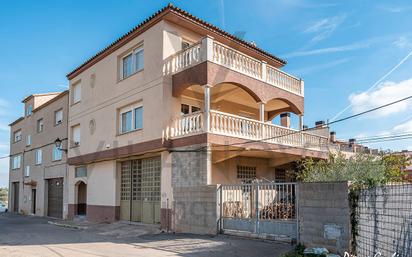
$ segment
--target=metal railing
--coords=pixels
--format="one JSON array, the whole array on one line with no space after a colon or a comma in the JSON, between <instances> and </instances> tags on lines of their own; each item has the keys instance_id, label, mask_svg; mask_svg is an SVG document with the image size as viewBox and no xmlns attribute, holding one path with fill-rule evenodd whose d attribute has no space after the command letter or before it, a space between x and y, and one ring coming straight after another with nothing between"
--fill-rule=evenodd
<instances>
[{"instance_id":1,"label":"metal railing","mask_svg":"<svg viewBox=\"0 0 412 257\"><path fill-rule=\"evenodd\" d=\"M185 49L179 51L165 59L163 66L163 75L171 75L189 68L199 63L206 61L212 62L259 80L260 80L273 86L301 96L304 96L304 85L303 81L275 67L269 65L264 61L256 59L226 45L216 41L209 37L205 37L200 41Z\"/></svg>"},{"instance_id":2,"label":"metal railing","mask_svg":"<svg viewBox=\"0 0 412 257\"><path fill-rule=\"evenodd\" d=\"M297 238L297 217L298 187L296 183L247 183L249 184L229 185L221 185L218 189L218 206L220 215L219 224L220 230L243 231L258 234L262 233L269 234L277 234L286 235L293 238Z\"/></svg>"}]
</instances>

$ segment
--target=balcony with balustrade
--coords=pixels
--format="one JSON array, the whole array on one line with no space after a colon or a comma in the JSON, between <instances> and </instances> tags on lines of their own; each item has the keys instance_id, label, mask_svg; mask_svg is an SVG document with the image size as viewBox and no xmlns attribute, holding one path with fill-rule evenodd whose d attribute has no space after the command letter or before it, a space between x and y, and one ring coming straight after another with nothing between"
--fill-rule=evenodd
<instances>
[{"instance_id":1,"label":"balcony with balustrade","mask_svg":"<svg viewBox=\"0 0 412 257\"><path fill-rule=\"evenodd\" d=\"M200 41L183 50L179 51L164 60L163 75L172 79L172 94L181 103L181 112L174 116L163 132L163 139L166 141L208 134L207 142L216 145L226 145L230 141L232 145L241 146L245 149L260 146L260 150L274 150L280 152L287 152L291 149L299 151L299 155L313 156L310 153L319 153L323 156L328 152L329 138L311 132L302 130L303 124L304 85L303 81L265 62L247 55L210 37L205 37ZM298 117L299 124L297 129L290 128L290 113ZM281 124L275 124L274 119L282 114Z\"/></svg>"}]
</instances>

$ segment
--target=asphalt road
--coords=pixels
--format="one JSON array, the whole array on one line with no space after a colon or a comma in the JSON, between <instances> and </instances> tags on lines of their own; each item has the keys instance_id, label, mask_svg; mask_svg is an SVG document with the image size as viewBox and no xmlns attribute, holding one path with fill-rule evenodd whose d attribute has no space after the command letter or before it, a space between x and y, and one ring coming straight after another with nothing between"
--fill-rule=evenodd
<instances>
[{"instance_id":1,"label":"asphalt road","mask_svg":"<svg viewBox=\"0 0 412 257\"><path fill-rule=\"evenodd\" d=\"M130 229L124 229L125 224L103 224L85 229L75 229L56 226L48 223L49 219L44 218L7 214L0 214L0 256L25 257L73 256L80 257L109 257L148 256L152 257L163 256L196 256L213 257L222 256L227 257L260 256L264 257L268 256L275 257L292 249L290 245L282 243L267 242L224 236L213 237L184 234L180 235L166 234L144 234L141 226L128 225Z\"/></svg>"}]
</instances>

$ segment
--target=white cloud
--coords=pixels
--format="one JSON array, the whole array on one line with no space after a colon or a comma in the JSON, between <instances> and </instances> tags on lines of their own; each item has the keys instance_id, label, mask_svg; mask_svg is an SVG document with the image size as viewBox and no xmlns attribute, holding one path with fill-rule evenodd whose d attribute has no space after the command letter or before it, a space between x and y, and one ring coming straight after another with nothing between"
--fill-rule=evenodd
<instances>
[{"instance_id":1,"label":"white cloud","mask_svg":"<svg viewBox=\"0 0 412 257\"><path fill-rule=\"evenodd\" d=\"M362 49L369 47L369 46L373 43L368 41L366 42L359 42L351 44L340 46L310 50L306 51L298 51L287 54L282 56L282 57L287 58L295 57L308 56L314 55L325 54L333 53L350 51Z\"/></svg>"},{"instance_id":2,"label":"white cloud","mask_svg":"<svg viewBox=\"0 0 412 257\"><path fill-rule=\"evenodd\" d=\"M393 42L393 45L399 48L408 48L412 47L412 44L407 37L403 36L400 37L396 40Z\"/></svg>"},{"instance_id":3,"label":"white cloud","mask_svg":"<svg viewBox=\"0 0 412 257\"><path fill-rule=\"evenodd\" d=\"M349 100L351 104L353 113L357 113L361 112L383 105L393 102L412 95L412 78L398 83L390 82L384 82L379 86L372 90L356 94L356 93L349 96ZM371 117L382 117L387 116L391 114L395 114L410 110L412 107L412 100L407 100L398 103L378 110L370 114Z\"/></svg>"},{"instance_id":4,"label":"white cloud","mask_svg":"<svg viewBox=\"0 0 412 257\"><path fill-rule=\"evenodd\" d=\"M380 6L379 8L385 11L393 13L398 13L406 11L412 9L412 6Z\"/></svg>"},{"instance_id":5,"label":"white cloud","mask_svg":"<svg viewBox=\"0 0 412 257\"><path fill-rule=\"evenodd\" d=\"M334 67L347 62L352 58L341 58L343 59L338 59L331 62L319 64L319 65L310 66L303 68L295 70L294 70L290 73L295 74L296 74L300 76L306 75L310 73L326 69Z\"/></svg>"},{"instance_id":6,"label":"white cloud","mask_svg":"<svg viewBox=\"0 0 412 257\"><path fill-rule=\"evenodd\" d=\"M332 33L343 23L346 18L346 15L340 15L336 16L322 19L313 23L308 27L304 30L304 33L311 34L315 34L311 41L314 42L318 42L327 38L331 36Z\"/></svg>"},{"instance_id":7,"label":"white cloud","mask_svg":"<svg viewBox=\"0 0 412 257\"><path fill-rule=\"evenodd\" d=\"M412 120L410 120L402 124L396 126L392 129L396 132L412 132Z\"/></svg>"}]
</instances>

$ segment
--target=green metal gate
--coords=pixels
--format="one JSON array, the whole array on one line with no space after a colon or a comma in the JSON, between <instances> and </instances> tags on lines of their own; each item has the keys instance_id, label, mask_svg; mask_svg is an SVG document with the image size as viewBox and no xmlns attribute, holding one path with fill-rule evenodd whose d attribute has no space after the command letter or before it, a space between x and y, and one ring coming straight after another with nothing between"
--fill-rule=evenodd
<instances>
[{"instance_id":1,"label":"green metal gate","mask_svg":"<svg viewBox=\"0 0 412 257\"><path fill-rule=\"evenodd\" d=\"M149 158L127 161L121 163L121 187L120 218L123 220L127 220L152 224L156 223L160 223L160 184L161 162L160 157Z\"/></svg>"}]
</instances>

